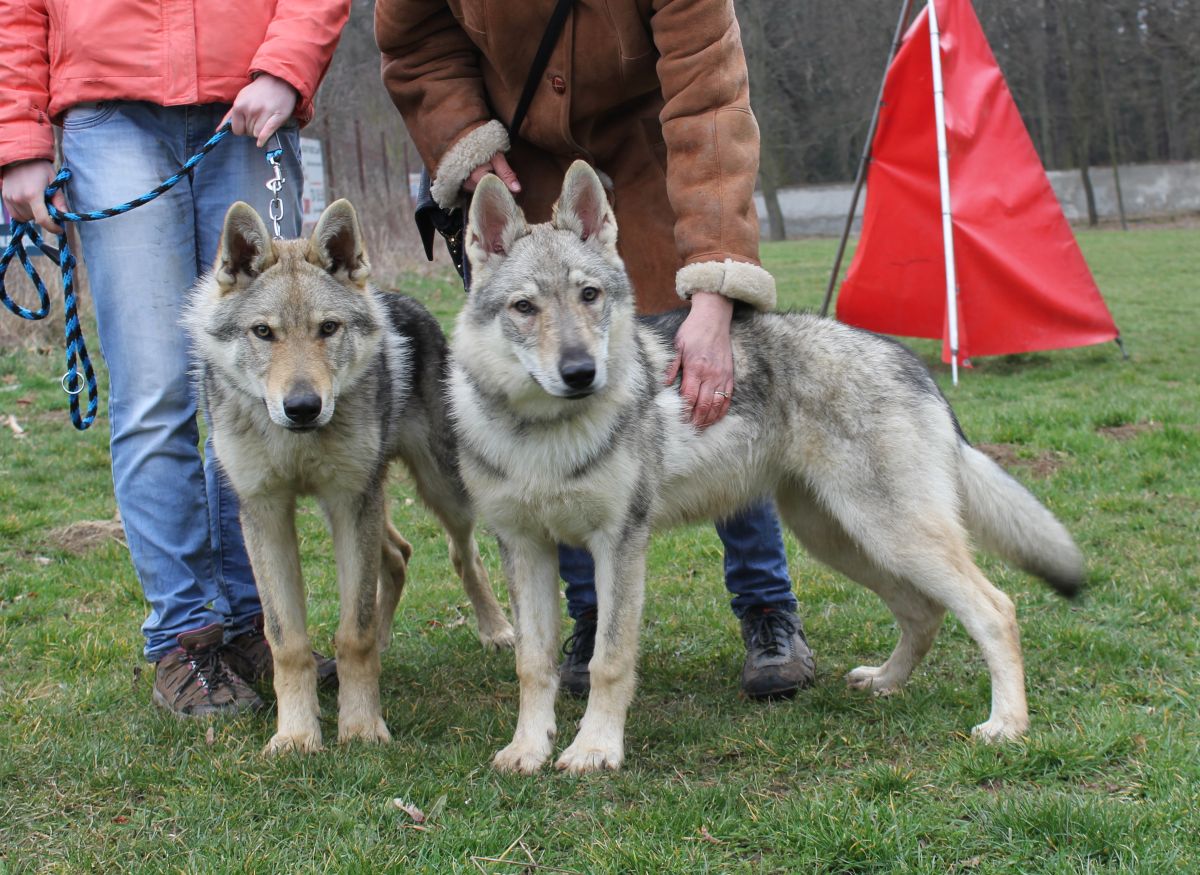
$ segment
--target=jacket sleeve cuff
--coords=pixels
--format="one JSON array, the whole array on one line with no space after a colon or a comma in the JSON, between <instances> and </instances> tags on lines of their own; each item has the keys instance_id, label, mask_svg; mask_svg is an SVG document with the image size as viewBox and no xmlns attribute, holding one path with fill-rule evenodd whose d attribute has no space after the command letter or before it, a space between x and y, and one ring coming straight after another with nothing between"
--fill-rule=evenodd
<instances>
[{"instance_id":1,"label":"jacket sleeve cuff","mask_svg":"<svg viewBox=\"0 0 1200 875\"><path fill-rule=\"evenodd\" d=\"M41 122L17 122L0 128L0 174L7 165L33 160L41 160L56 161L53 130L48 120Z\"/></svg>"},{"instance_id":2,"label":"jacket sleeve cuff","mask_svg":"<svg viewBox=\"0 0 1200 875\"><path fill-rule=\"evenodd\" d=\"M507 152L510 146L507 130L501 122L492 120L470 131L445 152L434 173L430 193L436 203L443 209L451 209L458 206L463 184L474 170L498 152Z\"/></svg>"},{"instance_id":3,"label":"jacket sleeve cuff","mask_svg":"<svg viewBox=\"0 0 1200 875\"><path fill-rule=\"evenodd\" d=\"M689 300L695 292L714 292L733 300L743 302L761 311L774 310L776 303L776 284L773 276L759 265L727 259L723 261L705 261L686 265L676 273L676 291L682 299Z\"/></svg>"}]
</instances>

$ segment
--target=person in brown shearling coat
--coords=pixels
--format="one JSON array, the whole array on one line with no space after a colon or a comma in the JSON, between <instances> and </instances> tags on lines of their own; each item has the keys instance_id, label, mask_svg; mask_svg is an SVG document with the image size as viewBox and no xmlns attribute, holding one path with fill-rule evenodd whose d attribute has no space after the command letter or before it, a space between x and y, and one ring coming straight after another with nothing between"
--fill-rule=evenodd
<instances>
[{"instance_id":1,"label":"person in brown shearling coat","mask_svg":"<svg viewBox=\"0 0 1200 875\"><path fill-rule=\"evenodd\" d=\"M384 82L432 176L431 195L444 209L464 204L483 175L494 171L514 192L530 223L548 221L566 169L576 158L588 161L607 183L620 232L619 250L629 272L641 313L662 312L688 302L691 308L675 339L679 355L665 379L681 376L680 391L699 429L724 416L735 388L729 330L735 300L765 311L775 307L775 280L758 262L759 228L753 198L759 155L759 130L749 104L748 75L732 0L576 0L551 56L520 130L510 137L505 125L512 117L555 0L378 0L374 16ZM813 663L796 610L779 524L768 501L717 527L726 548L726 577L749 651L741 680L744 692L755 697L785 695L813 682ZM560 563L576 628L562 671L563 686L571 692L586 692L595 631L595 594L588 554L563 549Z\"/></svg>"}]
</instances>

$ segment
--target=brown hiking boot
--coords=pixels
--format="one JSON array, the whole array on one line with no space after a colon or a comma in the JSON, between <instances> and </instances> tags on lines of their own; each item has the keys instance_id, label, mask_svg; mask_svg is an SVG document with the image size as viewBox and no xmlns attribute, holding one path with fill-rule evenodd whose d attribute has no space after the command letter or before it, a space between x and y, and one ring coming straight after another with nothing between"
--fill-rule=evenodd
<instances>
[{"instance_id":1,"label":"brown hiking boot","mask_svg":"<svg viewBox=\"0 0 1200 875\"><path fill-rule=\"evenodd\" d=\"M574 630L562 647L564 658L559 665L559 690L576 697L586 697L590 692L590 662L593 657L598 626L598 614L596 610L589 610L576 620Z\"/></svg>"},{"instance_id":2,"label":"brown hiking boot","mask_svg":"<svg viewBox=\"0 0 1200 875\"><path fill-rule=\"evenodd\" d=\"M254 620L252 629L236 637L224 646L224 657L232 669L249 684L269 684L273 677L273 661L269 645L263 631L263 615L258 615ZM337 688L338 680L335 660L313 651L317 669L317 681L320 688Z\"/></svg>"},{"instance_id":3,"label":"brown hiking boot","mask_svg":"<svg viewBox=\"0 0 1200 875\"><path fill-rule=\"evenodd\" d=\"M217 623L178 636L179 648L168 653L157 662L153 698L154 703L181 718L202 717L217 714L232 714L262 708L263 702L227 664L222 653L223 628Z\"/></svg>"},{"instance_id":4,"label":"brown hiking boot","mask_svg":"<svg viewBox=\"0 0 1200 875\"><path fill-rule=\"evenodd\" d=\"M770 699L791 696L799 689L812 686L815 676L813 655L808 645L800 618L794 611L764 606L749 609L740 622L746 651L741 680L741 690L751 699Z\"/></svg>"}]
</instances>

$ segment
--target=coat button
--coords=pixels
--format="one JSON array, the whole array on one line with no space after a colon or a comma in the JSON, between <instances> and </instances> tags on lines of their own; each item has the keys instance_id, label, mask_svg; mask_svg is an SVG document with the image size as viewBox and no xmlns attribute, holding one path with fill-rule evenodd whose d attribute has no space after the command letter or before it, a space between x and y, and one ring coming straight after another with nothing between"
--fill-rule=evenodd
<instances>
[{"instance_id":1,"label":"coat button","mask_svg":"<svg viewBox=\"0 0 1200 875\"><path fill-rule=\"evenodd\" d=\"M565 93L566 87L566 83L564 78L558 75L556 75L551 78L551 85L553 89L557 94L561 94Z\"/></svg>"}]
</instances>

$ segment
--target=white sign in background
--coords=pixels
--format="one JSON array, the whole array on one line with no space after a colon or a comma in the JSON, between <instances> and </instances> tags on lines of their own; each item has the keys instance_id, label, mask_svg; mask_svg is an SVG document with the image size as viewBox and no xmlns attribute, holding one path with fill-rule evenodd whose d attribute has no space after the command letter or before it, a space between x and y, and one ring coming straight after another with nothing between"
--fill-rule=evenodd
<instances>
[{"instance_id":1,"label":"white sign in background","mask_svg":"<svg viewBox=\"0 0 1200 875\"><path fill-rule=\"evenodd\" d=\"M301 161L304 180L302 194L302 221L305 231L315 225L327 205L322 144L320 140L300 137Z\"/></svg>"}]
</instances>

